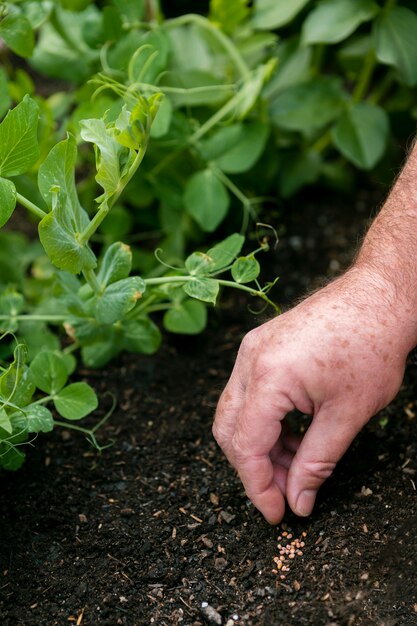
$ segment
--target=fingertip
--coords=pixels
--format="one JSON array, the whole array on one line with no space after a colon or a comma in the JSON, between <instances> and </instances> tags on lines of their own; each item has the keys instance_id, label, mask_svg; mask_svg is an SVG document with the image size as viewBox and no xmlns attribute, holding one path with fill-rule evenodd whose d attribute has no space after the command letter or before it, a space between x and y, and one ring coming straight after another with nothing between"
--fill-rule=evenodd
<instances>
[{"instance_id":1,"label":"fingertip","mask_svg":"<svg viewBox=\"0 0 417 626\"><path fill-rule=\"evenodd\" d=\"M308 517L312 513L316 499L317 491L312 489L305 489L299 493L295 500L295 505L293 506L290 505L292 509L295 514L301 517Z\"/></svg>"}]
</instances>

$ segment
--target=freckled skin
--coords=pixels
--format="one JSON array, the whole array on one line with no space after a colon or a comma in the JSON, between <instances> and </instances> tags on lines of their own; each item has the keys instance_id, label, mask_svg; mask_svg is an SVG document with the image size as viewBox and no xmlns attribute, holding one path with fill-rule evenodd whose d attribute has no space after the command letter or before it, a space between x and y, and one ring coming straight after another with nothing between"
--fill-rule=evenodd
<instances>
[{"instance_id":1,"label":"freckled skin","mask_svg":"<svg viewBox=\"0 0 417 626\"><path fill-rule=\"evenodd\" d=\"M232 464L237 469L248 496L271 523L278 523L284 515L285 499L294 512L304 516L311 512L318 488L329 475L356 435L373 414L388 404L396 394L401 384L407 353L398 334L397 319L386 319L386 325L379 325L377 319L378 289L363 286L364 278L353 272L335 281L294 308L250 332L242 343L231 378L219 402L213 429L214 435ZM303 439L290 434L286 425L285 415L295 408L304 413L313 415L313 420ZM396 345L395 351L388 348L390 341ZM304 314L306 310L310 316L307 324ZM337 309L343 310L343 314L334 315Z\"/></svg>"}]
</instances>

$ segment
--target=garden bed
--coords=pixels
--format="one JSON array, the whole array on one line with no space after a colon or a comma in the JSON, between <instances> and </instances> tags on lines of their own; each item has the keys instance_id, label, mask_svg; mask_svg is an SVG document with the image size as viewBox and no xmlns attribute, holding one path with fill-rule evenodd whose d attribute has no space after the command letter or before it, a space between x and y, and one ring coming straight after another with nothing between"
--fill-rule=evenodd
<instances>
[{"instance_id":1,"label":"garden bed","mask_svg":"<svg viewBox=\"0 0 417 626\"><path fill-rule=\"evenodd\" d=\"M59 430L41 438L20 472L1 476L0 534L0 613L2 626L121 625L195 626L213 624L248 626L288 624L317 626L350 625L410 626L417 622L416 522L417 518L417 369L410 365L399 397L364 429L321 492L312 518L302 520L288 514L279 528L270 527L248 501L237 478L213 440L210 427L217 399L228 377L240 339L259 320L243 313L247 300L229 300L203 336L191 340L169 339L156 357L124 356L103 372L81 370L80 375L97 389L104 413L110 403L104 392L110 391L119 399L116 411L99 435L103 444L114 438L114 445L99 455L80 434ZM354 220L351 211L311 205L303 210L303 225L294 217L272 261L282 278L275 292L280 299L290 300L346 264L372 200L359 200ZM300 553L290 561L289 571L275 573L278 545L298 540Z\"/></svg>"}]
</instances>

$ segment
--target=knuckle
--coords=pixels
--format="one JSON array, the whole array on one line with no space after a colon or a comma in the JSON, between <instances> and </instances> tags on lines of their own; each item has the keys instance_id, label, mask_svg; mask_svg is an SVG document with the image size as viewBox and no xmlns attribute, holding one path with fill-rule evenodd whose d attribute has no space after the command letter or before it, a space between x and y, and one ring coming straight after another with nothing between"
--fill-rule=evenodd
<instances>
[{"instance_id":1,"label":"knuckle","mask_svg":"<svg viewBox=\"0 0 417 626\"><path fill-rule=\"evenodd\" d=\"M222 447L227 441L227 436L221 425L216 420L213 424L212 429L212 433L215 440L216 440L220 447Z\"/></svg>"},{"instance_id":2,"label":"knuckle","mask_svg":"<svg viewBox=\"0 0 417 626\"><path fill-rule=\"evenodd\" d=\"M332 461L308 461L304 463L303 471L309 476L313 483L319 485L331 476L335 468L336 463Z\"/></svg>"}]
</instances>

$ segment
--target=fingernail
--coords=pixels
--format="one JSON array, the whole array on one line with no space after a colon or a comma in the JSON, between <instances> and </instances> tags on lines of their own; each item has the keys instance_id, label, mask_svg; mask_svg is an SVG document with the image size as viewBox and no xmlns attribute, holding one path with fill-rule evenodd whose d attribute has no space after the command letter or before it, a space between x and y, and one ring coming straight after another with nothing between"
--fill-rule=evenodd
<instances>
[{"instance_id":1,"label":"fingernail","mask_svg":"<svg viewBox=\"0 0 417 626\"><path fill-rule=\"evenodd\" d=\"M299 516L305 517L310 515L313 509L316 497L316 490L303 490L299 495L296 502L295 510L294 512Z\"/></svg>"}]
</instances>

